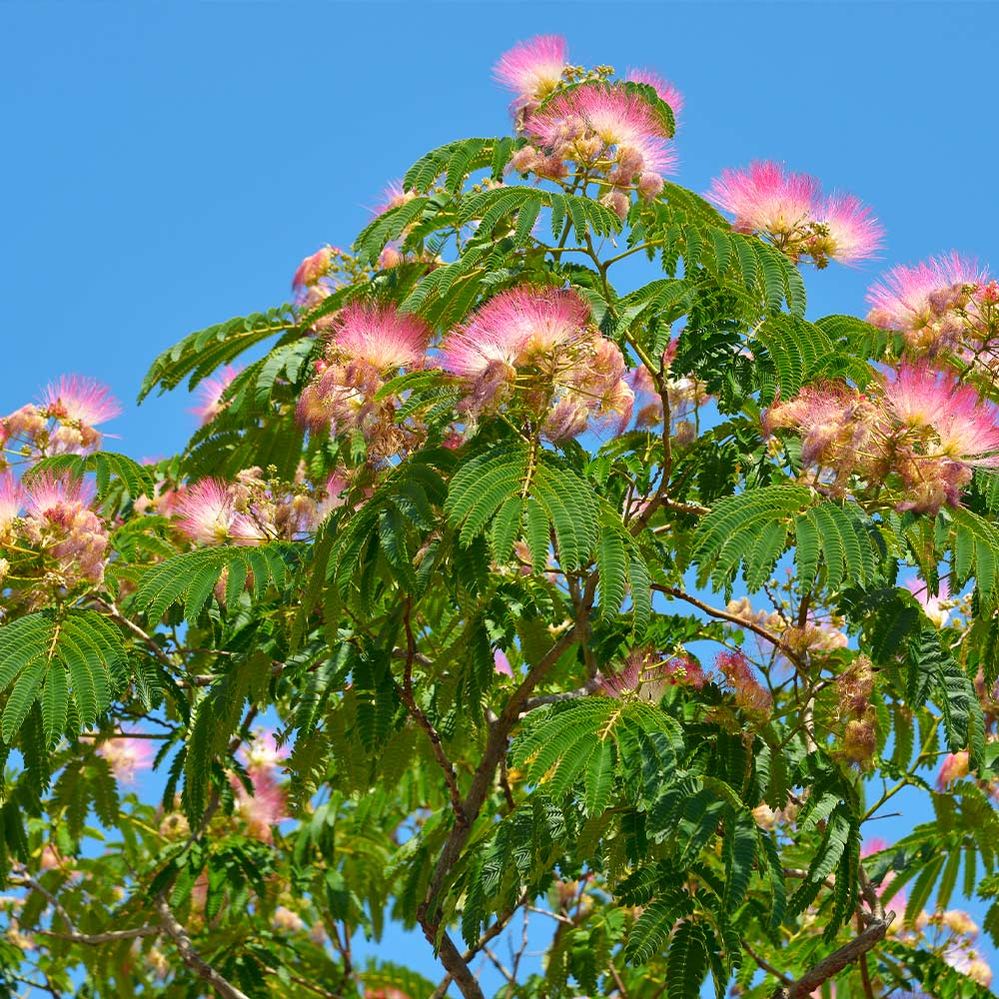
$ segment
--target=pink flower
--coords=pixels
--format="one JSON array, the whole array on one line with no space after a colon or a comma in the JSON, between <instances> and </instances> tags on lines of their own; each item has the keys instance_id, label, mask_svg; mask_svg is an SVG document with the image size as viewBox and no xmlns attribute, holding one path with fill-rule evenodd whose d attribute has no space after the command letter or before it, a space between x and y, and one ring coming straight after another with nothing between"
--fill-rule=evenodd
<instances>
[{"instance_id":1,"label":"pink flower","mask_svg":"<svg viewBox=\"0 0 999 999\"><path fill-rule=\"evenodd\" d=\"M303 259L293 276L292 283L292 288L298 290L314 285L327 274L335 251L331 246L324 246L311 255Z\"/></svg>"},{"instance_id":2,"label":"pink flower","mask_svg":"<svg viewBox=\"0 0 999 999\"><path fill-rule=\"evenodd\" d=\"M415 191L405 191L401 181L395 180L388 183L383 190L381 196L381 200L372 211L372 216L378 216L392 209L407 203L417 197Z\"/></svg>"},{"instance_id":3,"label":"pink flower","mask_svg":"<svg viewBox=\"0 0 999 999\"><path fill-rule=\"evenodd\" d=\"M685 103L682 95L676 86L652 70L644 69L630 69L626 77L628 81L649 85L656 91L661 100L668 104L673 112L675 124L679 124L679 119Z\"/></svg>"},{"instance_id":4,"label":"pink flower","mask_svg":"<svg viewBox=\"0 0 999 999\"><path fill-rule=\"evenodd\" d=\"M289 755L288 747L278 745L273 731L261 729L254 734L254 738L248 747L240 749L240 758L248 770L252 772L275 767Z\"/></svg>"},{"instance_id":5,"label":"pink flower","mask_svg":"<svg viewBox=\"0 0 999 999\"><path fill-rule=\"evenodd\" d=\"M883 244L885 229L873 215L872 210L853 195L832 195L815 209L816 222L828 230L826 238L828 245L823 248L825 256L843 263L852 263L872 257Z\"/></svg>"},{"instance_id":6,"label":"pink flower","mask_svg":"<svg viewBox=\"0 0 999 999\"><path fill-rule=\"evenodd\" d=\"M788 234L812 218L813 209L819 196L819 182L811 176L786 171L782 164L771 161L756 161L744 169L725 169L713 182L707 197L717 205L735 216L734 227L741 232L764 232L770 234Z\"/></svg>"},{"instance_id":7,"label":"pink flower","mask_svg":"<svg viewBox=\"0 0 999 999\"><path fill-rule=\"evenodd\" d=\"M974 289L988 280L988 276L975 262L953 251L912 266L896 265L868 290L867 298L872 307L867 321L882 328L898 330L925 340L924 346L933 346L938 339L954 334L955 330L947 321L952 310L968 303L967 289Z\"/></svg>"},{"instance_id":8,"label":"pink flower","mask_svg":"<svg viewBox=\"0 0 999 999\"><path fill-rule=\"evenodd\" d=\"M600 83L589 83L555 96L537 112L530 115L525 124L526 133L561 157L588 164L603 160L612 161L615 167L611 177L613 182L628 185L648 173L659 174L669 172L675 165L675 157L666 142L669 138L649 103L640 96L622 88Z\"/></svg>"},{"instance_id":9,"label":"pink flower","mask_svg":"<svg viewBox=\"0 0 999 999\"><path fill-rule=\"evenodd\" d=\"M940 601L948 599L950 595L948 582L946 578L940 578L938 588L938 593L935 597L929 594L928 584L917 578L911 578L905 584L922 607L925 614L938 628L943 627L947 622L950 612L940 606Z\"/></svg>"},{"instance_id":10,"label":"pink flower","mask_svg":"<svg viewBox=\"0 0 999 999\"><path fill-rule=\"evenodd\" d=\"M442 345L442 364L446 371L469 377L481 376L496 364L514 366L526 362L533 353L553 353L585 339L590 314L589 307L574 291L552 288L517 287L500 293L481 306L467 323L447 336Z\"/></svg>"},{"instance_id":11,"label":"pink flower","mask_svg":"<svg viewBox=\"0 0 999 999\"><path fill-rule=\"evenodd\" d=\"M219 414L225 407L222 400L225 392L239 373L239 369L226 364L215 376L204 379L198 386L198 404L190 410L199 418L201 425L207 424Z\"/></svg>"},{"instance_id":12,"label":"pink flower","mask_svg":"<svg viewBox=\"0 0 999 999\"><path fill-rule=\"evenodd\" d=\"M25 495L20 483L7 472L0 476L0 531L6 529L19 515L24 505Z\"/></svg>"},{"instance_id":13,"label":"pink flower","mask_svg":"<svg viewBox=\"0 0 999 999\"><path fill-rule=\"evenodd\" d=\"M147 739L124 736L111 738L103 742L97 747L97 751L107 762L117 779L123 783L134 784L137 778L137 771L151 769L154 755L151 743Z\"/></svg>"},{"instance_id":14,"label":"pink flower","mask_svg":"<svg viewBox=\"0 0 999 999\"><path fill-rule=\"evenodd\" d=\"M73 375L60 377L59 381L47 386L44 392L44 406L52 416L62 421L72 422L88 427L93 427L121 414L121 407L111 395L109 389L93 379Z\"/></svg>"},{"instance_id":15,"label":"pink flower","mask_svg":"<svg viewBox=\"0 0 999 999\"><path fill-rule=\"evenodd\" d=\"M502 650L496 649L494 652L494 672L500 675L513 677L513 673L511 665L508 658Z\"/></svg>"},{"instance_id":16,"label":"pink flower","mask_svg":"<svg viewBox=\"0 0 999 999\"><path fill-rule=\"evenodd\" d=\"M737 231L764 235L795 261L808 254L819 267L824 267L830 260L851 263L871 256L882 243L883 229L869 209L852 195L838 194L823 198L818 181L809 175L787 171L782 164L771 161L757 161L740 170L726 169L713 182L707 197L720 207L734 215L734 227Z\"/></svg>"},{"instance_id":17,"label":"pink flower","mask_svg":"<svg viewBox=\"0 0 999 999\"><path fill-rule=\"evenodd\" d=\"M553 91L561 81L563 71L568 63L567 42L559 35L539 35L517 44L502 55L493 70L495 79L515 94L519 105L545 97Z\"/></svg>"},{"instance_id":18,"label":"pink flower","mask_svg":"<svg viewBox=\"0 0 999 999\"><path fill-rule=\"evenodd\" d=\"M264 768L251 771L252 793L248 793L242 782L233 775L231 781L236 797L237 812L246 824L248 828L249 835L263 842L271 842L273 835L272 827L284 820L287 816L285 794L274 773L273 768Z\"/></svg>"},{"instance_id":19,"label":"pink flower","mask_svg":"<svg viewBox=\"0 0 999 999\"><path fill-rule=\"evenodd\" d=\"M334 319L330 350L347 360L362 361L381 372L393 371L400 368L417 366L421 363L429 337L429 331L423 321L411 314L400 312L392 305L384 306L355 302L348 305Z\"/></svg>"},{"instance_id":20,"label":"pink flower","mask_svg":"<svg viewBox=\"0 0 999 999\"><path fill-rule=\"evenodd\" d=\"M81 509L87 507L93 498L93 491L90 484L70 476L57 476L46 473L32 478L27 492L27 506L30 513L39 518L45 518L62 523L68 521Z\"/></svg>"},{"instance_id":21,"label":"pink flower","mask_svg":"<svg viewBox=\"0 0 999 999\"><path fill-rule=\"evenodd\" d=\"M725 651L718 654L715 665L725 678L734 694L737 705L748 714L768 716L772 708L772 696L758 681L746 656L740 652Z\"/></svg>"},{"instance_id":22,"label":"pink flower","mask_svg":"<svg viewBox=\"0 0 999 999\"><path fill-rule=\"evenodd\" d=\"M940 791L945 791L951 783L966 777L970 773L969 756L968 751L960 751L955 753L951 753L946 756L937 777L937 786Z\"/></svg>"},{"instance_id":23,"label":"pink flower","mask_svg":"<svg viewBox=\"0 0 999 999\"><path fill-rule=\"evenodd\" d=\"M942 457L967 465L999 466L999 424L994 408L980 397L975 388L960 383L953 374L936 371L925 363L902 365L885 388L885 395L892 414L904 427L917 431L928 431L937 439L926 441L926 454L931 457Z\"/></svg>"},{"instance_id":24,"label":"pink flower","mask_svg":"<svg viewBox=\"0 0 999 999\"><path fill-rule=\"evenodd\" d=\"M194 542L208 545L231 541L246 544L256 543L263 539L263 534L250 518L236 511L233 498L226 484L215 478L205 478L189 486L181 493L172 509L179 521L177 527Z\"/></svg>"},{"instance_id":25,"label":"pink flower","mask_svg":"<svg viewBox=\"0 0 999 999\"><path fill-rule=\"evenodd\" d=\"M848 473L869 449L869 443L878 421L877 411L870 402L853 388L842 383L834 382L804 387L794 399L776 404L766 413L763 422L765 432L769 434L778 428L793 428L802 436L801 458L803 465L835 468L841 473Z\"/></svg>"}]
</instances>

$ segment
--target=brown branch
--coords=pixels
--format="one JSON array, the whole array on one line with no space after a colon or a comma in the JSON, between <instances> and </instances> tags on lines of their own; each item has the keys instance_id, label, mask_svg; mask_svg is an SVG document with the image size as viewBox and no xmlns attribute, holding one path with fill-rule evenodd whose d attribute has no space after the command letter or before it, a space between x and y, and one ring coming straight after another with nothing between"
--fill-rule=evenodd
<instances>
[{"instance_id":1,"label":"brown branch","mask_svg":"<svg viewBox=\"0 0 999 999\"><path fill-rule=\"evenodd\" d=\"M424 899L418 910L418 918L427 940L436 948L444 966L467 999L484 999L480 986L469 970L466 961L440 926L439 896L446 880L468 840L472 828L493 786L499 761L505 754L509 735L519 719L530 694L562 656L578 639L594 602L597 576L593 574L588 580L580 608L580 618L557 640L545 655L525 676L490 729L482 759L474 774L469 790L462 804L462 813L467 821L453 825L430 878Z\"/></svg>"},{"instance_id":2,"label":"brown branch","mask_svg":"<svg viewBox=\"0 0 999 999\"><path fill-rule=\"evenodd\" d=\"M185 966L210 986L224 999L250 999L244 993L233 985L209 964L204 959L196 949L185 929L178 921L162 895L156 900L156 909L160 916L162 927L174 942Z\"/></svg>"},{"instance_id":3,"label":"brown branch","mask_svg":"<svg viewBox=\"0 0 999 999\"><path fill-rule=\"evenodd\" d=\"M793 983L790 978L781 972L755 951L755 949L749 944L747 940L743 939L742 944L743 947L761 969L777 978L784 986L789 986Z\"/></svg>"},{"instance_id":4,"label":"brown branch","mask_svg":"<svg viewBox=\"0 0 999 999\"><path fill-rule=\"evenodd\" d=\"M516 905L497 918L496 922L483 934L474 946L466 950L460 957L466 966L484 947L488 943L502 932L516 911L527 902L528 897L526 893ZM430 999L443 999L454 977L449 973L444 978L432 995Z\"/></svg>"},{"instance_id":5,"label":"brown branch","mask_svg":"<svg viewBox=\"0 0 999 999\"><path fill-rule=\"evenodd\" d=\"M874 919L866 929L855 938L819 962L789 988L779 990L776 995L783 994L781 999L805 999L826 981L833 977L849 965L861 959L885 937L890 920Z\"/></svg>"},{"instance_id":6,"label":"brown branch","mask_svg":"<svg viewBox=\"0 0 999 999\"><path fill-rule=\"evenodd\" d=\"M714 607L676 587L653 583L651 588L666 595L685 601L698 608L710 616L750 630L776 647L791 661L796 664L800 664L800 657L780 636L751 620L742 618L723 609Z\"/></svg>"}]
</instances>

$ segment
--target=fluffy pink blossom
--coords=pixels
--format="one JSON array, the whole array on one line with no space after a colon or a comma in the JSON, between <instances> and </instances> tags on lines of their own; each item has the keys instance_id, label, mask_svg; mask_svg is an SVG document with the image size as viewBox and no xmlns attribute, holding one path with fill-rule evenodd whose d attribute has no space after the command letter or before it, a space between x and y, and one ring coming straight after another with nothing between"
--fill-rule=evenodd
<instances>
[{"instance_id":1,"label":"fluffy pink blossom","mask_svg":"<svg viewBox=\"0 0 999 999\"><path fill-rule=\"evenodd\" d=\"M249 746L240 749L239 753L241 760L247 768L251 772L275 767L289 756L289 748L283 745L279 746L273 731L262 729L255 733L254 737Z\"/></svg>"},{"instance_id":2,"label":"fluffy pink blossom","mask_svg":"<svg viewBox=\"0 0 999 999\"><path fill-rule=\"evenodd\" d=\"M25 495L21 484L8 473L3 473L0 477L0 532L8 527L19 515L24 505Z\"/></svg>"},{"instance_id":3,"label":"fluffy pink blossom","mask_svg":"<svg viewBox=\"0 0 999 999\"><path fill-rule=\"evenodd\" d=\"M725 650L719 654L715 662L716 667L725 678L735 697L737 705L748 714L768 716L772 708L772 696L758 681L748 660L744 654Z\"/></svg>"},{"instance_id":4,"label":"fluffy pink blossom","mask_svg":"<svg viewBox=\"0 0 999 999\"><path fill-rule=\"evenodd\" d=\"M567 43L563 37L555 35L540 35L518 43L503 54L494 67L494 78L515 94L518 105L543 98L552 92L562 79L562 73L568 62Z\"/></svg>"},{"instance_id":5,"label":"fluffy pink blossom","mask_svg":"<svg viewBox=\"0 0 999 999\"><path fill-rule=\"evenodd\" d=\"M819 181L809 175L787 171L782 164L771 161L756 161L744 169L726 169L713 181L707 197L721 208L735 216L735 229L745 232L763 232L774 235L787 234L811 220L813 209L820 195Z\"/></svg>"},{"instance_id":6,"label":"fluffy pink blossom","mask_svg":"<svg viewBox=\"0 0 999 999\"><path fill-rule=\"evenodd\" d=\"M89 427L94 427L121 414L121 407L111 394L109 389L94 379L72 375L61 377L57 382L49 384L44 391L44 406L50 415L60 420L73 422Z\"/></svg>"},{"instance_id":7,"label":"fluffy pink blossom","mask_svg":"<svg viewBox=\"0 0 999 999\"><path fill-rule=\"evenodd\" d=\"M97 751L107 762L117 779L123 783L134 784L139 771L150 769L154 758L154 747L148 739L125 736L111 738L103 742L97 747Z\"/></svg>"},{"instance_id":8,"label":"fluffy pink blossom","mask_svg":"<svg viewBox=\"0 0 999 999\"><path fill-rule=\"evenodd\" d=\"M873 215L872 210L853 195L832 195L823 201L815 210L816 222L827 229L825 255L842 263L853 263L872 257L883 244L885 229Z\"/></svg>"},{"instance_id":9,"label":"fluffy pink blossom","mask_svg":"<svg viewBox=\"0 0 999 999\"><path fill-rule=\"evenodd\" d=\"M177 499L173 508L180 530L196 543L209 545L230 541L246 544L253 544L263 539L263 534L250 518L236 510L233 498L226 484L215 478L206 478L186 487Z\"/></svg>"},{"instance_id":10,"label":"fluffy pink blossom","mask_svg":"<svg viewBox=\"0 0 999 999\"><path fill-rule=\"evenodd\" d=\"M508 658L502 650L496 649L494 652L494 672L500 675L513 677L513 673L511 665Z\"/></svg>"},{"instance_id":11,"label":"fluffy pink blossom","mask_svg":"<svg viewBox=\"0 0 999 999\"><path fill-rule=\"evenodd\" d=\"M944 577L939 580L937 596L930 595L928 584L917 578L913 578L907 581L905 585L922 607L925 614L937 627L943 627L947 622L949 615L949 611L941 606L941 601L947 600L950 595L948 580Z\"/></svg>"},{"instance_id":12,"label":"fluffy pink blossom","mask_svg":"<svg viewBox=\"0 0 999 999\"><path fill-rule=\"evenodd\" d=\"M429 337L429 330L423 321L411 314L398 311L394 306L355 302L348 305L337 314L333 323L333 332L329 346L331 353L350 361L362 361L381 372L393 371L405 367L413 367L421 363Z\"/></svg>"},{"instance_id":13,"label":"fluffy pink blossom","mask_svg":"<svg viewBox=\"0 0 999 999\"><path fill-rule=\"evenodd\" d=\"M273 837L273 827L282 821L287 817L286 799L284 791L275 774L273 768L261 768L251 771L252 793L248 793L242 782L233 775L231 781L236 797L236 809L238 814L246 824L250 835L263 842L270 842Z\"/></svg>"},{"instance_id":14,"label":"fluffy pink blossom","mask_svg":"<svg viewBox=\"0 0 999 999\"><path fill-rule=\"evenodd\" d=\"M499 293L478 309L467 323L447 336L442 346L442 364L446 371L469 377L481 376L495 365L515 366L525 362L535 353L550 354L578 343L586 337L590 311L584 300L575 291L552 288L518 287Z\"/></svg>"},{"instance_id":15,"label":"fluffy pink blossom","mask_svg":"<svg viewBox=\"0 0 999 999\"><path fill-rule=\"evenodd\" d=\"M678 124L685 102L681 93L675 85L654 71L646 69L630 69L626 77L628 81L645 84L654 88L660 98L671 107L674 117L674 122Z\"/></svg>"},{"instance_id":16,"label":"fluffy pink blossom","mask_svg":"<svg viewBox=\"0 0 999 999\"><path fill-rule=\"evenodd\" d=\"M198 404L190 410L198 417L202 426L208 423L214 418L225 408L222 401L224 393L239 373L239 369L226 364L216 375L205 379L199 384L197 392L198 398Z\"/></svg>"},{"instance_id":17,"label":"fluffy pink blossom","mask_svg":"<svg viewBox=\"0 0 999 999\"><path fill-rule=\"evenodd\" d=\"M953 251L912 266L898 265L890 270L868 290L867 298L871 306L867 321L877 326L902 332L909 347L917 353L934 353L943 348L956 348L965 333L989 336L988 323L984 321L982 310L992 305L988 274L973 261Z\"/></svg>"},{"instance_id":18,"label":"fluffy pink blossom","mask_svg":"<svg viewBox=\"0 0 999 999\"><path fill-rule=\"evenodd\" d=\"M79 510L89 505L93 498L93 489L89 483L71 476L58 476L46 473L32 478L27 491L27 509L34 516L61 522L70 518Z\"/></svg>"},{"instance_id":19,"label":"fluffy pink blossom","mask_svg":"<svg viewBox=\"0 0 999 999\"><path fill-rule=\"evenodd\" d=\"M923 363L902 365L885 389L885 396L893 416L905 427L917 431L929 431L936 440L926 441L927 455L946 458L967 465L999 466L999 415L991 405L982 399L972 386L961 384L953 374L940 372Z\"/></svg>"},{"instance_id":20,"label":"fluffy pink blossom","mask_svg":"<svg viewBox=\"0 0 999 999\"><path fill-rule=\"evenodd\" d=\"M807 386L793 399L775 404L765 415L763 422L765 432L769 434L779 428L792 428L802 437L801 458L803 465L836 469L837 480L848 475L856 466L864 464L865 456L870 452L870 441L878 425L879 415L871 401L851 387L839 381Z\"/></svg>"},{"instance_id":21,"label":"fluffy pink blossom","mask_svg":"<svg viewBox=\"0 0 999 999\"><path fill-rule=\"evenodd\" d=\"M840 194L824 197L818 181L809 175L787 171L783 165L772 161L757 161L742 169L726 169L713 182L707 197L734 217L736 231L765 235L794 260L809 254L818 266L824 266L830 260L851 263L871 256L880 246L884 235L883 228L868 208L852 195Z\"/></svg>"},{"instance_id":22,"label":"fluffy pink blossom","mask_svg":"<svg viewBox=\"0 0 999 999\"><path fill-rule=\"evenodd\" d=\"M401 181L395 180L388 183L381 193L381 199L372 211L374 217L407 203L417 197L415 191L405 191Z\"/></svg>"},{"instance_id":23,"label":"fluffy pink blossom","mask_svg":"<svg viewBox=\"0 0 999 999\"><path fill-rule=\"evenodd\" d=\"M937 777L937 786L939 790L944 791L953 782L968 776L970 769L968 751L960 751L955 753L951 753L946 756Z\"/></svg>"},{"instance_id":24,"label":"fluffy pink blossom","mask_svg":"<svg viewBox=\"0 0 999 999\"><path fill-rule=\"evenodd\" d=\"M331 246L324 246L311 255L303 259L293 276L292 283L293 289L298 290L314 285L327 274L335 251Z\"/></svg>"},{"instance_id":25,"label":"fluffy pink blossom","mask_svg":"<svg viewBox=\"0 0 999 999\"><path fill-rule=\"evenodd\" d=\"M666 140L670 139L649 103L640 96L617 86L599 83L589 83L555 96L537 112L530 115L525 124L525 132L543 146L558 151L562 157L586 163L613 160L615 181L626 185L647 173L664 174L675 166L675 157Z\"/></svg>"}]
</instances>

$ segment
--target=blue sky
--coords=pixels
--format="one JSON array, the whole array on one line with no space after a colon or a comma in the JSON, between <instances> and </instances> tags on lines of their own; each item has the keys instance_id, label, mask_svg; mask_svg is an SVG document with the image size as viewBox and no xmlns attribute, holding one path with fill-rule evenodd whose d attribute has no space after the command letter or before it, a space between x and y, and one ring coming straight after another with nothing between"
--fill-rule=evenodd
<instances>
[{"instance_id":1,"label":"blue sky","mask_svg":"<svg viewBox=\"0 0 999 999\"><path fill-rule=\"evenodd\" d=\"M137 457L171 453L194 427L183 394L132 405L141 376L153 356L189 330L284 301L296 263L324 242L348 245L384 187L424 151L450 139L507 130L506 96L490 79L490 65L515 40L541 31L566 34L574 63L653 67L677 83L688 101L678 137L679 182L701 191L721 168L765 156L817 174L827 186L851 190L873 206L889 232L883 266L954 248L999 265L993 234L999 230L999 200L995 195L994 61L999 41L999 8L989 4L601 4L88 3L0 4L4 56L0 69L0 116L7 141L2 169L6 194L0 229L0 294L4 317L0 413L26 402L54 375L73 372L101 377L127 405L114 446ZM881 266L808 273L812 315L863 310L864 290ZM890 839L920 816L910 811L893 831L888 820L876 831ZM426 966L419 942L413 960Z\"/></svg>"}]
</instances>

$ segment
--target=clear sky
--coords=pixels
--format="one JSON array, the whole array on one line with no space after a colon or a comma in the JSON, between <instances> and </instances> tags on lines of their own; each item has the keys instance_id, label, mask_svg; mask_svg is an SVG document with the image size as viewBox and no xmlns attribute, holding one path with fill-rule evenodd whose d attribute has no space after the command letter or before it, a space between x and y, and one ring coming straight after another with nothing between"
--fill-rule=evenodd
<instances>
[{"instance_id":1,"label":"clear sky","mask_svg":"<svg viewBox=\"0 0 999 999\"><path fill-rule=\"evenodd\" d=\"M679 182L701 191L721 168L761 157L781 159L871 203L888 230L882 262L856 271L837 266L807 276L812 314L863 310L863 291L880 267L955 248L998 265L999 200L996 196L995 60L999 45L999 7L989 3L742 4L512 3L174 3L0 2L0 123L3 129L0 300L3 304L1 414L33 398L47 379L69 371L101 377L128 406L111 428L122 437L114 446L137 457L167 454L181 446L194 425L183 394L132 406L141 375L154 355L191 329L281 303L298 260L325 242L347 245L378 202L381 189L425 150L456 137L498 134L508 128L507 97L491 80L490 66L517 39L545 31L565 34L575 63L654 67L681 87L687 102L678 138ZM890 839L920 816L907 814L896 830L877 830Z\"/></svg>"}]
</instances>

